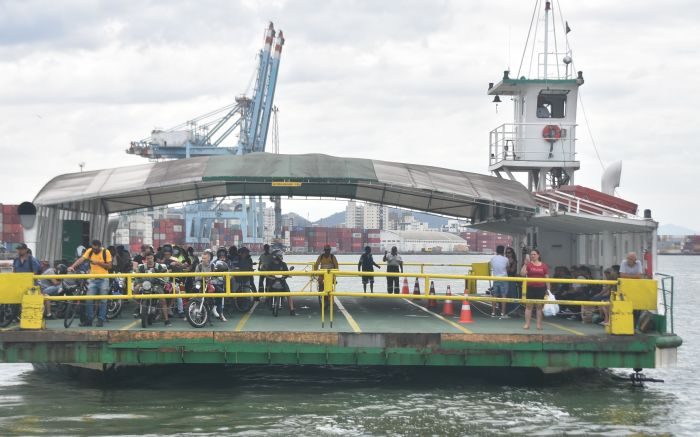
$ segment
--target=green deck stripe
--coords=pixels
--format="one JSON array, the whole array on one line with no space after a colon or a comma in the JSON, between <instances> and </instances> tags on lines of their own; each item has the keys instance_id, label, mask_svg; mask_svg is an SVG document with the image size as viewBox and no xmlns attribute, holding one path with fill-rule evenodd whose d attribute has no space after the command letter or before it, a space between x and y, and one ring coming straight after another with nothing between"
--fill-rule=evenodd
<instances>
[{"instance_id":1,"label":"green deck stripe","mask_svg":"<svg viewBox=\"0 0 700 437\"><path fill-rule=\"evenodd\" d=\"M252 315L259 303L259 301L255 301L253 306L241 319L237 325L235 329L236 333L242 331L245 325L249 319Z\"/></svg>"},{"instance_id":2,"label":"green deck stripe","mask_svg":"<svg viewBox=\"0 0 700 437\"><path fill-rule=\"evenodd\" d=\"M467 334L473 334L473 332L466 328L452 321L447 319L442 316L427 309L406 299L402 299L406 302L418 308L427 313L432 315L446 323Z\"/></svg>"}]
</instances>

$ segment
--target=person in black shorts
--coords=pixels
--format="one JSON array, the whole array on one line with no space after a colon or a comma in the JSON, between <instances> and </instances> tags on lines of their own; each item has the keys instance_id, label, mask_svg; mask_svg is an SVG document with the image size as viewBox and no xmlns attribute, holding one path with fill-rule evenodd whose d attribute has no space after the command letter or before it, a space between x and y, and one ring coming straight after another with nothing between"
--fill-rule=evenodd
<instances>
[{"instance_id":1,"label":"person in black shorts","mask_svg":"<svg viewBox=\"0 0 700 437\"><path fill-rule=\"evenodd\" d=\"M371 252L371 247L367 246L366 245L364 253L361 256L358 263L358 271L369 272L373 272L375 266L379 269L381 268L373 259ZM371 294L373 293L374 277L372 276L362 276L362 283L365 294L368 281L370 285Z\"/></svg>"}]
</instances>

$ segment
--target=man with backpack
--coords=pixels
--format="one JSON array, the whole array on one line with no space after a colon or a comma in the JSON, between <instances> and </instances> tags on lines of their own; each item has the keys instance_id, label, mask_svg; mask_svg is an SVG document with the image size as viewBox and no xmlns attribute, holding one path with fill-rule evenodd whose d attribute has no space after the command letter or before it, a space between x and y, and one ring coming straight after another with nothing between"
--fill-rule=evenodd
<instances>
[{"instance_id":1,"label":"man with backpack","mask_svg":"<svg viewBox=\"0 0 700 437\"><path fill-rule=\"evenodd\" d=\"M89 261L90 271L91 274L108 274L112 266L112 258L110 253L104 248L99 240L92 240L91 247L84 251L83 255L67 269L71 272L75 271L75 267ZM108 278L93 278L88 281L88 290L87 295L108 295L110 287ZM106 300L101 300L99 304L98 318L96 326L102 327L106 317ZM92 326L94 306L89 300L86 306L86 320L79 326Z\"/></svg>"}]
</instances>

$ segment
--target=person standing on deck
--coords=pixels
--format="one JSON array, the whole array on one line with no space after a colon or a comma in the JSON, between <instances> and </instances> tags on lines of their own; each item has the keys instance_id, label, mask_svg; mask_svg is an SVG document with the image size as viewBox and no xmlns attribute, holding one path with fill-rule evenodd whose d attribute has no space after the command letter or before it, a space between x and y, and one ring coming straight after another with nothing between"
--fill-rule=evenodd
<instances>
[{"instance_id":1,"label":"person standing on deck","mask_svg":"<svg viewBox=\"0 0 700 437\"><path fill-rule=\"evenodd\" d=\"M112 265L112 258L110 253L104 248L99 240L92 240L90 248L84 251L83 255L68 268L69 272L75 271L76 267L88 261L91 274L107 274ZM109 282L108 278L93 278L88 281L88 290L87 295L107 295L109 292ZM102 327L106 317L106 300L100 300L98 314L97 327ZM94 306L89 304L85 306L86 312L86 321L79 326L92 326Z\"/></svg>"},{"instance_id":2,"label":"person standing on deck","mask_svg":"<svg viewBox=\"0 0 700 437\"><path fill-rule=\"evenodd\" d=\"M634 252L629 252L626 258L620 265L620 271L619 278L629 278L640 279L644 277L643 269L641 262L637 258L637 254Z\"/></svg>"},{"instance_id":3,"label":"person standing on deck","mask_svg":"<svg viewBox=\"0 0 700 437\"><path fill-rule=\"evenodd\" d=\"M373 272L375 266L379 269L381 268L373 259L370 246L366 246L365 251L361 256L358 263L358 271ZM362 276L362 283L365 294L368 281L370 285L371 293L373 293L374 277L372 276Z\"/></svg>"},{"instance_id":4,"label":"person standing on deck","mask_svg":"<svg viewBox=\"0 0 700 437\"><path fill-rule=\"evenodd\" d=\"M498 277L508 277L508 272L509 260L504 255L505 249L503 245L498 245L496 248L496 255L490 261L491 276ZM506 281L494 280L491 296L498 298L508 298L508 289L509 283ZM506 311L506 302L501 302L501 312L500 314L501 318L508 318ZM492 311L491 316L496 318L497 314L498 302L492 302Z\"/></svg>"},{"instance_id":5,"label":"person standing on deck","mask_svg":"<svg viewBox=\"0 0 700 437\"><path fill-rule=\"evenodd\" d=\"M391 253L385 252L383 259L383 261L387 263L387 273L403 273L403 262L401 257L398 253L397 247L393 246L391 249ZM387 293L392 294L400 294L399 277L395 276L396 277L387 277Z\"/></svg>"},{"instance_id":6,"label":"person standing on deck","mask_svg":"<svg viewBox=\"0 0 700 437\"><path fill-rule=\"evenodd\" d=\"M339 266L337 259L331 252L331 247L327 243L324 247L323 253L319 256L314 264L314 270L337 270ZM318 292L324 291L324 280L323 275L319 275L317 280L318 282Z\"/></svg>"},{"instance_id":7,"label":"person standing on deck","mask_svg":"<svg viewBox=\"0 0 700 437\"><path fill-rule=\"evenodd\" d=\"M530 253L530 261L525 263L521 271L521 275L530 278L548 278L548 266L541 261L539 249L533 249ZM549 287L548 283L540 282L528 282L526 295L527 299L544 299ZM536 326L538 330L542 330L543 308L543 304L536 304ZM533 305L528 303L525 310L525 324L522 329L529 329L531 320Z\"/></svg>"},{"instance_id":8,"label":"person standing on deck","mask_svg":"<svg viewBox=\"0 0 700 437\"><path fill-rule=\"evenodd\" d=\"M266 243L263 247L263 252L260 256L258 262L258 271L264 271L268 269L273 260L273 257L270 251L270 245ZM259 278L259 284L258 289L262 292L266 291L266 277L262 275ZM260 298L256 298L257 301Z\"/></svg>"}]
</instances>

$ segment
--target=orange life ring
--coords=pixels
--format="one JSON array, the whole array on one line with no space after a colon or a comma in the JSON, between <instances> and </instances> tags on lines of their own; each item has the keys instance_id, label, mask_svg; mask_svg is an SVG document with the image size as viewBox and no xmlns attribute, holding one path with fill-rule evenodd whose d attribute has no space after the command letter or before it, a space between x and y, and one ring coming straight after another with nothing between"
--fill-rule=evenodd
<instances>
[{"instance_id":1,"label":"orange life ring","mask_svg":"<svg viewBox=\"0 0 700 437\"><path fill-rule=\"evenodd\" d=\"M546 125L543 130L542 133L543 138L547 141L553 143L561 138L561 128L556 125Z\"/></svg>"}]
</instances>

